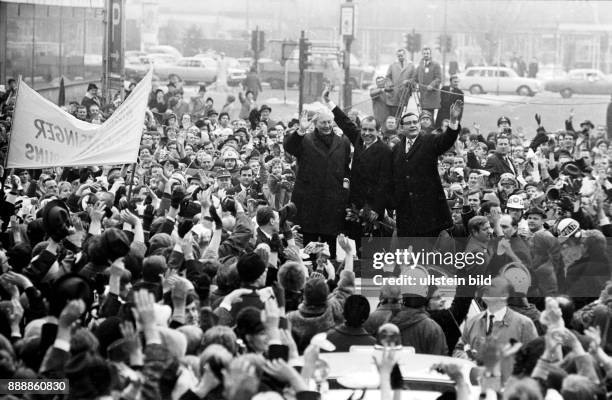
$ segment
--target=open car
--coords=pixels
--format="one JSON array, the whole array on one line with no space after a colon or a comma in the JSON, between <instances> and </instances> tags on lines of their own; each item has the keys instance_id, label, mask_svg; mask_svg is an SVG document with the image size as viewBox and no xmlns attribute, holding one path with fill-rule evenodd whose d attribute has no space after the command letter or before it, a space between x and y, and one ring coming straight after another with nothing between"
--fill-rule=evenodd
<instances>
[{"instance_id":1,"label":"open car","mask_svg":"<svg viewBox=\"0 0 612 400\"><path fill-rule=\"evenodd\" d=\"M319 357L329 365L329 371L327 382L329 389L329 395L325 398L346 400L355 392L354 398L368 399L373 398L380 399L379 384L379 375L373 357L381 359L383 350L378 346L352 346L349 352L321 353ZM415 354L412 347L397 348L397 359L403 379L403 389L407 393L401 398L406 399L433 400L447 392L455 392L455 384L447 375L431 370L433 365L440 363L453 363L459 365L470 387L470 391L474 398L477 398L480 392L476 382L470 382L471 370L476 366L472 361L455 358L425 354Z\"/></svg>"}]
</instances>

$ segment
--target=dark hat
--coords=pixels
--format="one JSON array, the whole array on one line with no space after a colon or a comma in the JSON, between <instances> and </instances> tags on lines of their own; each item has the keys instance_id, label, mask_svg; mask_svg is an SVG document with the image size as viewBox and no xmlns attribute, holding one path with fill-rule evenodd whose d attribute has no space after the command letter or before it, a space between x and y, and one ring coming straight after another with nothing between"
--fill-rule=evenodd
<instances>
[{"instance_id":1,"label":"dark hat","mask_svg":"<svg viewBox=\"0 0 612 400\"><path fill-rule=\"evenodd\" d=\"M581 127L585 125L591 126L590 127L592 130L594 127L594 125L590 120L587 120L583 121L580 125Z\"/></svg>"},{"instance_id":2,"label":"dark hat","mask_svg":"<svg viewBox=\"0 0 612 400\"><path fill-rule=\"evenodd\" d=\"M19 273L30 264L32 249L30 245L24 242L17 244L11 248L7 251L7 255L9 262L11 266L15 271Z\"/></svg>"},{"instance_id":3,"label":"dark hat","mask_svg":"<svg viewBox=\"0 0 612 400\"><path fill-rule=\"evenodd\" d=\"M525 217L527 217L530 215L534 214L542 216L544 218L546 218L547 217L546 212L542 209L538 207L531 207L530 210L529 208L525 214Z\"/></svg>"},{"instance_id":4,"label":"dark hat","mask_svg":"<svg viewBox=\"0 0 612 400\"><path fill-rule=\"evenodd\" d=\"M246 161L253 159L259 160L259 159L261 155L258 150L253 150L248 157L248 160Z\"/></svg>"},{"instance_id":5,"label":"dark hat","mask_svg":"<svg viewBox=\"0 0 612 400\"><path fill-rule=\"evenodd\" d=\"M247 134L247 130L245 128L241 127L237 129L233 132L236 133L240 132L245 134L245 135Z\"/></svg>"},{"instance_id":6,"label":"dark hat","mask_svg":"<svg viewBox=\"0 0 612 400\"><path fill-rule=\"evenodd\" d=\"M219 114L216 110L212 109L210 109L207 113L207 117L209 117L213 115L217 115Z\"/></svg>"},{"instance_id":7,"label":"dark hat","mask_svg":"<svg viewBox=\"0 0 612 400\"><path fill-rule=\"evenodd\" d=\"M130 247L130 242L126 234L122 230L115 228L109 228L104 231L102 235L103 244L107 250L108 259L113 261L128 254Z\"/></svg>"},{"instance_id":8,"label":"dark hat","mask_svg":"<svg viewBox=\"0 0 612 400\"><path fill-rule=\"evenodd\" d=\"M223 168L222 168L217 171L216 178L231 178L231 175L227 169Z\"/></svg>"},{"instance_id":9,"label":"dark hat","mask_svg":"<svg viewBox=\"0 0 612 400\"><path fill-rule=\"evenodd\" d=\"M246 335L254 335L264 331L265 327L262 322L261 315L261 310L254 307L246 307L240 311L237 315L236 320L236 325L235 332L238 337L244 339Z\"/></svg>"},{"instance_id":10,"label":"dark hat","mask_svg":"<svg viewBox=\"0 0 612 400\"><path fill-rule=\"evenodd\" d=\"M321 278L317 278L313 279L309 279L306 283L304 289L304 300L303 307L315 312L317 311L324 312L327 306L327 298L329 294L329 289L325 280Z\"/></svg>"},{"instance_id":11,"label":"dark hat","mask_svg":"<svg viewBox=\"0 0 612 400\"><path fill-rule=\"evenodd\" d=\"M505 122L511 125L511 122L509 118L505 116L501 116L498 120L497 122L497 126L499 126L503 123Z\"/></svg>"},{"instance_id":12,"label":"dark hat","mask_svg":"<svg viewBox=\"0 0 612 400\"><path fill-rule=\"evenodd\" d=\"M236 267L241 281L248 283L256 281L261 275L265 273L266 269L266 265L259 255L252 253L247 253L241 256L239 259Z\"/></svg>"},{"instance_id":13,"label":"dark hat","mask_svg":"<svg viewBox=\"0 0 612 400\"><path fill-rule=\"evenodd\" d=\"M221 148L225 147L229 143L227 142L234 141L237 143L239 143L239 139L236 137L232 135L229 135L223 142L221 146Z\"/></svg>"},{"instance_id":14,"label":"dark hat","mask_svg":"<svg viewBox=\"0 0 612 400\"><path fill-rule=\"evenodd\" d=\"M573 177L577 177L583 175L583 173L580 168L576 165L576 162L571 161L562 165L561 172L566 175L568 175Z\"/></svg>"},{"instance_id":15,"label":"dark hat","mask_svg":"<svg viewBox=\"0 0 612 400\"><path fill-rule=\"evenodd\" d=\"M269 110L267 111L272 112L272 108L268 105L267 104L263 104L260 108L259 112L261 113L262 112L265 110Z\"/></svg>"},{"instance_id":16,"label":"dark hat","mask_svg":"<svg viewBox=\"0 0 612 400\"><path fill-rule=\"evenodd\" d=\"M51 238L58 242L65 238L70 232L71 223L70 218L70 214L68 208L64 202L60 200L50 200L45 206L42 213L43 224L46 232Z\"/></svg>"},{"instance_id":17,"label":"dark hat","mask_svg":"<svg viewBox=\"0 0 612 400\"><path fill-rule=\"evenodd\" d=\"M61 312L67 303L71 300L82 299L86 305L86 309L89 309L93 301L92 290L89 283L86 278L74 273L69 273L58 278L52 285L52 293L46 297L49 299L49 308L50 314L57 317Z\"/></svg>"},{"instance_id":18,"label":"dark hat","mask_svg":"<svg viewBox=\"0 0 612 400\"><path fill-rule=\"evenodd\" d=\"M206 85L201 85L203 84L199 85L199 92L206 92L207 88L206 89Z\"/></svg>"},{"instance_id":19,"label":"dark hat","mask_svg":"<svg viewBox=\"0 0 612 400\"><path fill-rule=\"evenodd\" d=\"M98 89L98 88L96 84L94 83L89 83L87 89L87 91L89 91L93 89L99 90Z\"/></svg>"}]
</instances>

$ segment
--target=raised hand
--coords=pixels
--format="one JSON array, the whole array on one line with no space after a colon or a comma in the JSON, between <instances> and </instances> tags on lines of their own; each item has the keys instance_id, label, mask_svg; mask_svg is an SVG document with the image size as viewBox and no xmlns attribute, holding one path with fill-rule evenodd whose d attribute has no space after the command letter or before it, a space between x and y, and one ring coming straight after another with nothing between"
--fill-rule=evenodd
<instances>
[{"instance_id":1,"label":"raised hand","mask_svg":"<svg viewBox=\"0 0 612 400\"><path fill-rule=\"evenodd\" d=\"M321 101L325 104L329 103L330 101L330 90L329 85L325 85L321 98Z\"/></svg>"},{"instance_id":2,"label":"raised hand","mask_svg":"<svg viewBox=\"0 0 612 400\"><path fill-rule=\"evenodd\" d=\"M60 315L58 319L58 326L65 328L69 328L78 320L85 310L86 307L84 301L80 299L76 300L72 300L66 304Z\"/></svg>"},{"instance_id":3,"label":"raised hand","mask_svg":"<svg viewBox=\"0 0 612 400\"><path fill-rule=\"evenodd\" d=\"M457 100L451 105L450 112L450 123L453 124L457 122L458 122L460 116L463 110L464 104L461 100Z\"/></svg>"},{"instance_id":4,"label":"raised hand","mask_svg":"<svg viewBox=\"0 0 612 400\"><path fill-rule=\"evenodd\" d=\"M124 222L129 224L133 226L137 224L139 221L139 217L134 214L128 210L126 209L125 209L121 211L120 216L123 221Z\"/></svg>"}]
</instances>

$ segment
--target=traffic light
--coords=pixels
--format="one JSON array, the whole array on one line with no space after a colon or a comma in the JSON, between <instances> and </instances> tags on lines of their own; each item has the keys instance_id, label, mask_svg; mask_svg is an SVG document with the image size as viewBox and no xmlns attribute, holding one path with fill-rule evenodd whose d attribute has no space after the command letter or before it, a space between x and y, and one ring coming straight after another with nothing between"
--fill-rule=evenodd
<instances>
[{"instance_id":1,"label":"traffic light","mask_svg":"<svg viewBox=\"0 0 612 400\"><path fill-rule=\"evenodd\" d=\"M413 36L413 50L411 51L418 52L421 50L422 44L420 43L422 43L421 39L422 37L420 33L414 33Z\"/></svg>"},{"instance_id":2,"label":"traffic light","mask_svg":"<svg viewBox=\"0 0 612 400\"><path fill-rule=\"evenodd\" d=\"M445 44L444 42L445 48L445 52L450 52L452 48L452 38L450 35L446 35L445 40Z\"/></svg>"},{"instance_id":3,"label":"traffic light","mask_svg":"<svg viewBox=\"0 0 612 400\"><path fill-rule=\"evenodd\" d=\"M407 51L411 52L413 48L413 35L409 33L404 33L406 34L403 34L404 43L404 47Z\"/></svg>"},{"instance_id":4,"label":"traffic light","mask_svg":"<svg viewBox=\"0 0 612 400\"><path fill-rule=\"evenodd\" d=\"M258 53L263 51L265 48L265 32L260 30L254 30L251 34L251 50Z\"/></svg>"},{"instance_id":5,"label":"traffic light","mask_svg":"<svg viewBox=\"0 0 612 400\"><path fill-rule=\"evenodd\" d=\"M302 71L308 69L311 65L309 59L312 54L312 43L305 38L300 38L299 47L299 67Z\"/></svg>"}]
</instances>

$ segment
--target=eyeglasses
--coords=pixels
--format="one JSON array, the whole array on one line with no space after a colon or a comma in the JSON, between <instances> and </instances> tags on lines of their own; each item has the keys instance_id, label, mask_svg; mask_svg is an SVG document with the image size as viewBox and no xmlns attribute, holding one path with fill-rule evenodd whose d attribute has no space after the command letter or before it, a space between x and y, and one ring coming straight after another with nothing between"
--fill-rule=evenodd
<instances>
[{"instance_id":1,"label":"eyeglasses","mask_svg":"<svg viewBox=\"0 0 612 400\"><path fill-rule=\"evenodd\" d=\"M417 120L408 120L407 121L403 121L402 120L401 125L416 125L420 122Z\"/></svg>"}]
</instances>

